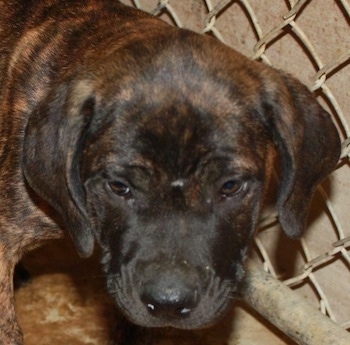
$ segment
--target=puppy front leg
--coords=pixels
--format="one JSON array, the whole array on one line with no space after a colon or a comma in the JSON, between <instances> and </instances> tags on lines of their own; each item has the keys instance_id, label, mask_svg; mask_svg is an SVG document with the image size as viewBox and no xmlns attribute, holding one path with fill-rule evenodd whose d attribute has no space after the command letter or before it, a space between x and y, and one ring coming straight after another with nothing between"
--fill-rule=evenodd
<instances>
[{"instance_id":1,"label":"puppy front leg","mask_svg":"<svg viewBox=\"0 0 350 345\"><path fill-rule=\"evenodd\" d=\"M0 345L23 345L23 339L21 330L17 322L14 306L13 283L14 263L7 260L5 253L4 247L0 242Z\"/></svg>"}]
</instances>

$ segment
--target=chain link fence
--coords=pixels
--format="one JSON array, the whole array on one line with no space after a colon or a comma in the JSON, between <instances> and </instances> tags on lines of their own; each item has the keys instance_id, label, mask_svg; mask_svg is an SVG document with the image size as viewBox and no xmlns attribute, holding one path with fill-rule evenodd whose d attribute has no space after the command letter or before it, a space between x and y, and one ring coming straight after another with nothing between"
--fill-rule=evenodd
<instances>
[{"instance_id":1,"label":"chain link fence","mask_svg":"<svg viewBox=\"0 0 350 345\"><path fill-rule=\"evenodd\" d=\"M174 0L122 0L127 4L152 13L177 26L188 28L205 34L209 34L253 59L259 59L272 66L286 70L304 82L317 96L321 104L332 114L343 142L341 159L336 170L326 182L317 191L311 212L309 228L305 236L298 242L287 240L280 231L277 219L273 211L263 215L260 229L256 237L252 258L259 263L274 277L282 281L301 296L316 306L319 310L342 328L350 331L350 300L348 291L350 287L350 200L348 196L350 189L350 0L175 0Z\"/></svg>"}]
</instances>

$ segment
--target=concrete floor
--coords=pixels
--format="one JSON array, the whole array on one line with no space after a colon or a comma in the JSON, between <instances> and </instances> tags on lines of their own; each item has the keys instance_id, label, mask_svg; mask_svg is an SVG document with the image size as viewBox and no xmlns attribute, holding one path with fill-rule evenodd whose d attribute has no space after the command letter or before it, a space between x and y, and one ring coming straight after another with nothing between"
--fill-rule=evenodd
<instances>
[{"instance_id":1,"label":"concrete floor","mask_svg":"<svg viewBox=\"0 0 350 345\"><path fill-rule=\"evenodd\" d=\"M19 321L24 332L25 345L76 345L95 344L102 345L108 343L109 332L113 327L111 303L105 289L102 275L100 271L96 257L82 260L77 257L69 241L57 241L27 255L24 262L32 277L31 283L17 290L15 298ZM156 345L253 345L258 344L265 345L289 345L294 344L273 327L267 324L257 315L246 310L244 306L236 305L225 319L214 327L208 330L193 332L172 332L161 337Z\"/></svg>"}]
</instances>

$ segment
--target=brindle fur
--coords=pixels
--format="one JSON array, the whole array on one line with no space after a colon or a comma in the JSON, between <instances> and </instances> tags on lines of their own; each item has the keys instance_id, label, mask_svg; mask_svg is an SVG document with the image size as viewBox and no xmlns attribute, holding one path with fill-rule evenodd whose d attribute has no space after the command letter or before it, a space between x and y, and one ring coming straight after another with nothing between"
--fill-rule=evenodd
<instances>
[{"instance_id":1,"label":"brindle fur","mask_svg":"<svg viewBox=\"0 0 350 345\"><path fill-rule=\"evenodd\" d=\"M169 26L160 20L111 0L8 0L0 2L0 211L0 344L5 345L22 345L22 335L14 312L12 279L14 267L24 253L45 240L59 238L67 230L81 256L90 256L96 241L100 247L109 290L123 314L134 323L148 327L198 328L209 325L223 315L244 276L243 262L257 223L263 196L271 171L275 151L280 154L282 165L277 207L282 228L290 237L299 237L303 231L310 201L317 184L334 168L339 156L339 138L330 118L304 86L290 76L257 62L251 61L212 38ZM234 193L225 195L229 180L241 187ZM126 185L133 191L124 195L117 189ZM171 288L176 285L176 293L161 294ZM123 337L122 342L131 345L131 339Z\"/></svg>"}]
</instances>

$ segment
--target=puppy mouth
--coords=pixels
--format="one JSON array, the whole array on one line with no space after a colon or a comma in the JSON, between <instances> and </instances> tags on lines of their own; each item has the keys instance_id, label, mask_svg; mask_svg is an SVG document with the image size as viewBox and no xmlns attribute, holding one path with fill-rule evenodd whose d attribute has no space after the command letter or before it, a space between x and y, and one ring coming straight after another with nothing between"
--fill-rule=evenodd
<instances>
[{"instance_id":1,"label":"puppy mouth","mask_svg":"<svg viewBox=\"0 0 350 345\"><path fill-rule=\"evenodd\" d=\"M108 288L118 307L127 319L136 324L145 327L170 327L182 329L197 329L209 327L221 318L229 308L234 295L237 289L237 284L233 284L228 280L223 280L210 271L205 274L193 272L182 277L177 270L173 271L164 270L163 274L158 276L159 271L150 278L147 273L141 280L139 274L135 274L127 267L123 267L120 274L108 278Z\"/></svg>"}]
</instances>

